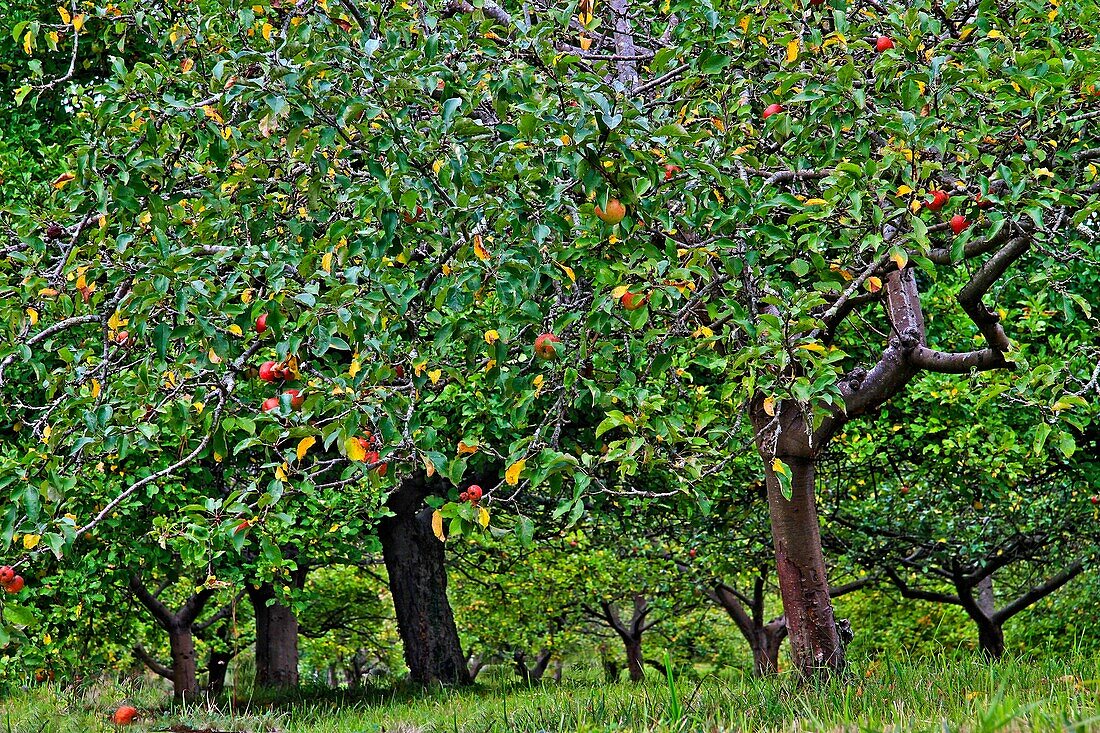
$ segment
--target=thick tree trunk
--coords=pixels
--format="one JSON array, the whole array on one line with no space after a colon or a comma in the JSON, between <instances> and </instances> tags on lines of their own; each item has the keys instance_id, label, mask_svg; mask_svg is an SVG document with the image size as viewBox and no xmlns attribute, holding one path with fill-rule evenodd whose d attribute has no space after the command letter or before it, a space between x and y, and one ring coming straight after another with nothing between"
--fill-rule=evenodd
<instances>
[{"instance_id":1,"label":"thick tree trunk","mask_svg":"<svg viewBox=\"0 0 1100 733\"><path fill-rule=\"evenodd\" d=\"M627 664L629 679L633 682L640 682L644 680L645 674L644 667L645 663L642 648L642 643L640 638L636 639L624 640L626 650Z\"/></svg>"},{"instance_id":2,"label":"thick tree trunk","mask_svg":"<svg viewBox=\"0 0 1100 733\"><path fill-rule=\"evenodd\" d=\"M273 585L266 582L257 587L248 587L248 594L254 610L256 629L255 658L255 686L260 687L288 688L298 686L298 623L292 609L279 602Z\"/></svg>"},{"instance_id":3,"label":"thick tree trunk","mask_svg":"<svg viewBox=\"0 0 1100 733\"><path fill-rule=\"evenodd\" d=\"M528 666L527 661L526 654L520 651L516 651L513 656L515 672L520 679L526 683L531 684L536 683L541 681L550 663L552 654L549 650L543 649L539 653L533 666Z\"/></svg>"},{"instance_id":4,"label":"thick tree trunk","mask_svg":"<svg viewBox=\"0 0 1100 733\"><path fill-rule=\"evenodd\" d=\"M797 669L805 676L843 671L845 667L844 647L835 622L821 545L819 521L816 512L814 489L815 466L812 458L781 456L792 472L790 501L784 497L777 477L772 469L770 460L766 460L767 490L780 589L791 642L793 660Z\"/></svg>"},{"instance_id":5,"label":"thick tree trunk","mask_svg":"<svg viewBox=\"0 0 1100 733\"><path fill-rule=\"evenodd\" d=\"M379 523L379 533L399 630L411 679L420 684L469 684L471 680L448 598L444 546L431 530L431 509L422 505L422 498L417 497L412 507L390 505L396 514L385 518Z\"/></svg>"},{"instance_id":6,"label":"thick tree trunk","mask_svg":"<svg viewBox=\"0 0 1100 733\"><path fill-rule=\"evenodd\" d=\"M175 698L179 701L191 701L199 696L196 655L194 640L190 625L176 625L168 629L172 663L172 678Z\"/></svg>"}]
</instances>

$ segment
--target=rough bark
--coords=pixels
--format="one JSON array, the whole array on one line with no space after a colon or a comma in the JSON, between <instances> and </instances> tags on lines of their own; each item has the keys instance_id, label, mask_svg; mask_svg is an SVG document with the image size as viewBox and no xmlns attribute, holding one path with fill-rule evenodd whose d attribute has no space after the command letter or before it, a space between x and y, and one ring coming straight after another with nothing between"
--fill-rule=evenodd
<instances>
[{"instance_id":1,"label":"rough bark","mask_svg":"<svg viewBox=\"0 0 1100 733\"><path fill-rule=\"evenodd\" d=\"M129 585L132 594L150 613L160 627L168 633L171 653L171 678L176 701L194 700L201 693L197 677L196 655L192 625L213 593L212 589L204 588L190 598L174 613L146 587L137 575L131 577Z\"/></svg>"},{"instance_id":2,"label":"rough bark","mask_svg":"<svg viewBox=\"0 0 1100 733\"><path fill-rule=\"evenodd\" d=\"M379 533L398 625L411 680L422 685L439 683L464 685L472 682L448 598L444 545L434 534L431 527L432 510L423 503L428 490L421 479L409 479L390 496L387 505L394 514L380 521Z\"/></svg>"},{"instance_id":3,"label":"rough bark","mask_svg":"<svg viewBox=\"0 0 1100 733\"><path fill-rule=\"evenodd\" d=\"M189 625L180 624L174 626L168 630L172 662L173 681L175 696L180 699L192 699L198 696L199 690L197 671L196 651L192 632Z\"/></svg>"},{"instance_id":4,"label":"rough bark","mask_svg":"<svg viewBox=\"0 0 1100 733\"><path fill-rule=\"evenodd\" d=\"M791 499L785 498L778 478L769 464L766 468L766 481L779 584L783 603L787 631L791 638L792 656L795 667L805 676L812 676L819 672L842 672L845 666L844 646L836 626L820 539L820 530L814 498L814 458L783 456L784 461L791 471Z\"/></svg>"},{"instance_id":5,"label":"rough bark","mask_svg":"<svg viewBox=\"0 0 1100 733\"><path fill-rule=\"evenodd\" d=\"M256 629L255 658L255 686L260 687L285 688L297 686L299 681L298 668L298 622L292 609L279 601L273 584L265 582L248 588L248 594L254 610Z\"/></svg>"},{"instance_id":6,"label":"rough bark","mask_svg":"<svg viewBox=\"0 0 1100 733\"><path fill-rule=\"evenodd\" d=\"M544 649L539 652L533 665L528 665L525 652L519 651L514 652L513 659L515 664L514 668L517 675L520 679L526 683L531 684L541 681L548 667L551 660L552 654L550 650Z\"/></svg>"}]
</instances>

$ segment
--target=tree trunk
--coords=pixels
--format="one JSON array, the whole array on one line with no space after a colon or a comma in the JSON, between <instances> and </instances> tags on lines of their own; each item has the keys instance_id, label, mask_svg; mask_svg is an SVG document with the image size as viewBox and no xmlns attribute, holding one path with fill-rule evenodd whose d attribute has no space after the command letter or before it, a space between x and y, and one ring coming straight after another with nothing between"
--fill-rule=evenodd
<instances>
[{"instance_id":1,"label":"tree trunk","mask_svg":"<svg viewBox=\"0 0 1100 733\"><path fill-rule=\"evenodd\" d=\"M254 609L256 628L255 659L255 686L260 687L288 688L298 686L298 623L292 609L278 601L273 584L264 582L258 587L248 587L248 594Z\"/></svg>"},{"instance_id":2,"label":"tree trunk","mask_svg":"<svg viewBox=\"0 0 1100 733\"><path fill-rule=\"evenodd\" d=\"M779 582L795 667L805 676L812 676L821 672L842 672L845 667L844 647L836 626L821 546L819 521L816 512L814 489L815 466L812 458L782 456L791 471L791 500L783 496L779 481L771 466L770 460L766 460L767 491Z\"/></svg>"},{"instance_id":3,"label":"tree trunk","mask_svg":"<svg viewBox=\"0 0 1100 733\"><path fill-rule=\"evenodd\" d=\"M193 636L190 625L176 625L168 630L171 651L174 695L177 701L191 701L199 697L199 687L197 677L196 653Z\"/></svg>"},{"instance_id":4,"label":"tree trunk","mask_svg":"<svg viewBox=\"0 0 1100 733\"><path fill-rule=\"evenodd\" d=\"M1005 647L1003 628L1000 624L985 618L984 620L977 620L979 635L979 648L982 655L990 660L998 660L1004 655Z\"/></svg>"},{"instance_id":5,"label":"tree trunk","mask_svg":"<svg viewBox=\"0 0 1100 733\"><path fill-rule=\"evenodd\" d=\"M208 659L207 676L207 688L210 694L215 697L220 695L224 690L228 666L233 656L231 652L226 651L212 650Z\"/></svg>"},{"instance_id":6,"label":"tree trunk","mask_svg":"<svg viewBox=\"0 0 1100 733\"><path fill-rule=\"evenodd\" d=\"M629 679L633 682L640 682L644 680L644 661L641 638L624 641L626 651Z\"/></svg>"},{"instance_id":7,"label":"tree trunk","mask_svg":"<svg viewBox=\"0 0 1100 733\"><path fill-rule=\"evenodd\" d=\"M785 625L775 628L776 624L773 622L755 630L753 637L750 641L753 655L753 672L755 677L763 677L778 674L778 659L782 642L787 634Z\"/></svg>"},{"instance_id":8,"label":"tree trunk","mask_svg":"<svg viewBox=\"0 0 1100 733\"><path fill-rule=\"evenodd\" d=\"M396 514L385 518L379 524L379 533L399 630L404 646L404 655L413 681L422 685L440 684L469 684L471 680L448 598L444 546L431 530L431 509L422 505L422 498L417 497L412 507L391 505Z\"/></svg>"}]
</instances>

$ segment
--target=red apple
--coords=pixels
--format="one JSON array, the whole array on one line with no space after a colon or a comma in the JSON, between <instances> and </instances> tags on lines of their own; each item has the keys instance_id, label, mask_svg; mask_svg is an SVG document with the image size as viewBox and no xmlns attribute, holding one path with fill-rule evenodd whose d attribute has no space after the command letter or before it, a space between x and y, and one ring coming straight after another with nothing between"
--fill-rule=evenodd
<instances>
[{"instance_id":1,"label":"red apple","mask_svg":"<svg viewBox=\"0 0 1100 733\"><path fill-rule=\"evenodd\" d=\"M262 404L262 410L265 412L269 412L277 410L279 407L279 397L272 396L264 400Z\"/></svg>"},{"instance_id":2,"label":"red apple","mask_svg":"<svg viewBox=\"0 0 1100 733\"><path fill-rule=\"evenodd\" d=\"M268 329L267 324L268 314L263 312L257 319L255 323L255 330L257 334L263 334Z\"/></svg>"},{"instance_id":3,"label":"red apple","mask_svg":"<svg viewBox=\"0 0 1100 733\"><path fill-rule=\"evenodd\" d=\"M876 52L881 53L894 48L894 43L891 38L885 36L881 36L876 39L875 48Z\"/></svg>"},{"instance_id":4,"label":"red apple","mask_svg":"<svg viewBox=\"0 0 1100 733\"><path fill-rule=\"evenodd\" d=\"M20 592L24 587L24 579L19 575L15 575L11 581L3 586L5 591L10 594L15 594Z\"/></svg>"},{"instance_id":5,"label":"red apple","mask_svg":"<svg viewBox=\"0 0 1100 733\"><path fill-rule=\"evenodd\" d=\"M15 570L10 566L2 566L0 569L0 585L7 585L15 578Z\"/></svg>"},{"instance_id":6,"label":"red apple","mask_svg":"<svg viewBox=\"0 0 1100 733\"><path fill-rule=\"evenodd\" d=\"M764 111L762 115L762 119L766 120L773 115L786 111L782 105L777 103L773 103L767 107Z\"/></svg>"},{"instance_id":7,"label":"red apple","mask_svg":"<svg viewBox=\"0 0 1100 733\"><path fill-rule=\"evenodd\" d=\"M304 402L304 395L303 397L298 389L289 389L283 393L290 396L290 404L292 408L296 410L300 408Z\"/></svg>"},{"instance_id":8,"label":"red apple","mask_svg":"<svg viewBox=\"0 0 1100 733\"><path fill-rule=\"evenodd\" d=\"M364 461L370 464L378 463L380 459L380 455L378 451L372 450L365 453ZM384 477L388 470L388 463L381 463L374 469L380 477Z\"/></svg>"},{"instance_id":9,"label":"red apple","mask_svg":"<svg viewBox=\"0 0 1100 733\"><path fill-rule=\"evenodd\" d=\"M616 198L610 198L607 203L607 207L606 211L596 205L594 210L597 217L602 221L611 225L617 224L622 221L626 214L626 207Z\"/></svg>"},{"instance_id":10,"label":"red apple","mask_svg":"<svg viewBox=\"0 0 1100 733\"><path fill-rule=\"evenodd\" d=\"M477 504L483 496L483 489L477 484L469 486L466 492L470 504Z\"/></svg>"},{"instance_id":11,"label":"red apple","mask_svg":"<svg viewBox=\"0 0 1100 733\"><path fill-rule=\"evenodd\" d=\"M681 168L678 166L670 163L665 165L665 172L664 179L667 181L671 180L677 173L681 171Z\"/></svg>"},{"instance_id":12,"label":"red apple","mask_svg":"<svg viewBox=\"0 0 1100 733\"><path fill-rule=\"evenodd\" d=\"M966 217L960 214L957 214L950 219L950 227L955 235L958 235L970 226L970 222L966 218Z\"/></svg>"},{"instance_id":13,"label":"red apple","mask_svg":"<svg viewBox=\"0 0 1100 733\"><path fill-rule=\"evenodd\" d=\"M551 333L543 333L536 338L534 346L534 350L537 357L542 360L556 360L558 356L556 344L560 343L562 339Z\"/></svg>"},{"instance_id":14,"label":"red apple","mask_svg":"<svg viewBox=\"0 0 1100 733\"><path fill-rule=\"evenodd\" d=\"M261 364L259 368L259 378L263 381L268 382L272 382L281 377L281 371L275 361L268 361Z\"/></svg>"},{"instance_id":15,"label":"red apple","mask_svg":"<svg viewBox=\"0 0 1100 733\"><path fill-rule=\"evenodd\" d=\"M130 725L137 715L138 711L135 707L128 705L123 705L118 708L111 717L111 722L116 725Z\"/></svg>"},{"instance_id":16,"label":"red apple","mask_svg":"<svg viewBox=\"0 0 1100 733\"><path fill-rule=\"evenodd\" d=\"M126 347L132 344L132 341L129 332L124 330L119 332L118 333L115 338L117 344L122 347Z\"/></svg>"},{"instance_id":17,"label":"red apple","mask_svg":"<svg viewBox=\"0 0 1100 733\"><path fill-rule=\"evenodd\" d=\"M1096 504L1100 504L1100 495L1094 495L1090 497L1090 499L1091 503Z\"/></svg>"},{"instance_id":18,"label":"red apple","mask_svg":"<svg viewBox=\"0 0 1100 733\"><path fill-rule=\"evenodd\" d=\"M994 204L994 202L988 200L984 200L980 192L975 197L975 205L980 209L986 209L992 207Z\"/></svg>"},{"instance_id":19,"label":"red apple","mask_svg":"<svg viewBox=\"0 0 1100 733\"><path fill-rule=\"evenodd\" d=\"M938 212L949 202L950 198L947 193L941 190L932 190L932 199L924 205L933 212Z\"/></svg>"}]
</instances>

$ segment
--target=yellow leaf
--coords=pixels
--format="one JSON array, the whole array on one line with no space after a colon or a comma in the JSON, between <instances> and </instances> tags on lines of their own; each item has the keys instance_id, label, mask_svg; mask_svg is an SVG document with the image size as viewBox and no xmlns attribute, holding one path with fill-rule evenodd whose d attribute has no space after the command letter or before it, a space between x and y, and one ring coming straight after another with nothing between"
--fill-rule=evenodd
<instances>
[{"instance_id":1,"label":"yellow leaf","mask_svg":"<svg viewBox=\"0 0 1100 733\"><path fill-rule=\"evenodd\" d=\"M558 263L561 268L565 273L572 283L576 284L576 276L574 270L570 267Z\"/></svg>"},{"instance_id":2,"label":"yellow leaf","mask_svg":"<svg viewBox=\"0 0 1100 733\"><path fill-rule=\"evenodd\" d=\"M443 165L443 161L437 159L437 160L433 161L432 168L434 173L438 175L439 172Z\"/></svg>"},{"instance_id":3,"label":"yellow leaf","mask_svg":"<svg viewBox=\"0 0 1100 733\"><path fill-rule=\"evenodd\" d=\"M28 30L24 36L23 43L23 48L26 54L30 55L32 52L33 36L31 32Z\"/></svg>"},{"instance_id":4,"label":"yellow leaf","mask_svg":"<svg viewBox=\"0 0 1100 733\"><path fill-rule=\"evenodd\" d=\"M194 66L194 60L190 58L186 58L181 61L180 66L181 72L185 74L189 72Z\"/></svg>"},{"instance_id":5,"label":"yellow leaf","mask_svg":"<svg viewBox=\"0 0 1100 733\"><path fill-rule=\"evenodd\" d=\"M262 35L265 40L270 41L272 36L272 33L274 29L270 23L265 22L262 27L261 31Z\"/></svg>"},{"instance_id":6,"label":"yellow leaf","mask_svg":"<svg viewBox=\"0 0 1100 733\"><path fill-rule=\"evenodd\" d=\"M700 338L710 338L714 336L713 331L710 327L706 326L702 326L692 333L693 337Z\"/></svg>"},{"instance_id":7,"label":"yellow leaf","mask_svg":"<svg viewBox=\"0 0 1100 733\"><path fill-rule=\"evenodd\" d=\"M358 437L350 437L345 442L345 449L348 459L352 461L364 461L367 452Z\"/></svg>"},{"instance_id":8,"label":"yellow leaf","mask_svg":"<svg viewBox=\"0 0 1100 733\"><path fill-rule=\"evenodd\" d=\"M109 329L113 330L117 330L128 324L128 319L122 318L120 311L115 310L108 322Z\"/></svg>"},{"instance_id":9,"label":"yellow leaf","mask_svg":"<svg viewBox=\"0 0 1100 733\"><path fill-rule=\"evenodd\" d=\"M426 477L431 478L437 472L434 465L431 461L426 455L422 455L422 459L424 463L425 467Z\"/></svg>"},{"instance_id":10,"label":"yellow leaf","mask_svg":"<svg viewBox=\"0 0 1100 733\"><path fill-rule=\"evenodd\" d=\"M962 30L959 36L959 39L964 41L972 34L974 30L974 26L968 26Z\"/></svg>"},{"instance_id":11,"label":"yellow leaf","mask_svg":"<svg viewBox=\"0 0 1100 733\"><path fill-rule=\"evenodd\" d=\"M819 353L826 353L826 348L822 344L815 342L811 342L813 343L802 344L798 346L798 348Z\"/></svg>"},{"instance_id":12,"label":"yellow leaf","mask_svg":"<svg viewBox=\"0 0 1100 733\"><path fill-rule=\"evenodd\" d=\"M868 278L865 282L865 287L872 293L878 292L882 287L882 282L880 278L872 276Z\"/></svg>"},{"instance_id":13,"label":"yellow leaf","mask_svg":"<svg viewBox=\"0 0 1100 733\"><path fill-rule=\"evenodd\" d=\"M612 290L611 295L613 299L618 300L622 298L629 290L629 286L625 285L620 285Z\"/></svg>"},{"instance_id":14,"label":"yellow leaf","mask_svg":"<svg viewBox=\"0 0 1100 733\"><path fill-rule=\"evenodd\" d=\"M427 362L428 361L424 360L419 362L413 363L414 375L418 377L422 375L427 366Z\"/></svg>"},{"instance_id":15,"label":"yellow leaf","mask_svg":"<svg viewBox=\"0 0 1100 733\"><path fill-rule=\"evenodd\" d=\"M1059 412L1068 409L1072 407L1074 403L1068 401L1064 399L1060 399L1053 404L1051 408L1053 412Z\"/></svg>"},{"instance_id":16,"label":"yellow leaf","mask_svg":"<svg viewBox=\"0 0 1100 733\"><path fill-rule=\"evenodd\" d=\"M52 186L56 189L61 189L69 182L75 179L75 174L71 172L65 172L60 175L53 181Z\"/></svg>"},{"instance_id":17,"label":"yellow leaf","mask_svg":"<svg viewBox=\"0 0 1100 733\"><path fill-rule=\"evenodd\" d=\"M484 528L488 527L490 521L490 517L489 513L487 509L479 506L478 509L478 521L480 525Z\"/></svg>"},{"instance_id":18,"label":"yellow leaf","mask_svg":"<svg viewBox=\"0 0 1100 733\"><path fill-rule=\"evenodd\" d=\"M778 457L773 460L771 468L772 468L773 472L785 476L790 476L791 474L789 467L780 459Z\"/></svg>"},{"instance_id":19,"label":"yellow leaf","mask_svg":"<svg viewBox=\"0 0 1100 733\"><path fill-rule=\"evenodd\" d=\"M810 198L804 202L806 206L817 206L826 205L829 203L825 200L820 198Z\"/></svg>"},{"instance_id":20,"label":"yellow leaf","mask_svg":"<svg viewBox=\"0 0 1100 733\"><path fill-rule=\"evenodd\" d=\"M39 319L39 315L38 311L33 308L27 308L26 313L30 320L31 326L36 325Z\"/></svg>"},{"instance_id":21,"label":"yellow leaf","mask_svg":"<svg viewBox=\"0 0 1100 733\"><path fill-rule=\"evenodd\" d=\"M536 391L536 395L540 393L544 383L544 375L540 374L535 377L533 381L533 385Z\"/></svg>"},{"instance_id":22,"label":"yellow leaf","mask_svg":"<svg viewBox=\"0 0 1100 733\"><path fill-rule=\"evenodd\" d=\"M60 294L56 289L50 288L43 288L38 292L39 297L55 297Z\"/></svg>"},{"instance_id":23,"label":"yellow leaf","mask_svg":"<svg viewBox=\"0 0 1100 733\"><path fill-rule=\"evenodd\" d=\"M1036 176L1045 176L1050 178L1054 178L1054 174L1047 168L1043 167L1036 170L1035 173Z\"/></svg>"},{"instance_id":24,"label":"yellow leaf","mask_svg":"<svg viewBox=\"0 0 1100 733\"><path fill-rule=\"evenodd\" d=\"M913 190L909 186L903 184L903 185L899 186L896 193L897 196L904 196L910 194Z\"/></svg>"},{"instance_id":25,"label":"yellow leaf","mask_svg":"<svg viewBox=\"0 0 1100 733\"><path fill-rule=\"evenodd\" d=\"M201 415L203 411L205 406L204 402L198 401L193 402L193 406L197 414Z\"/></svg>"},{"instance_id":26,"label":"yellow leaf","mask_svg":"<svg viewBox=\"0 0 1100 733\"><path fill-rule=\"evenodd\" d=\"M747 33L750 23L750 17L747 15L741 17L738 23L738 27L743 31L741 32Z\"/></svg>"},{"instance_id":27,"label":"yellow leaf","mask_svg":"<svg viewBox=\"0 0 1100 733\"><path fill-rule=\"evenodd\" d=\"M323 255L321 265L322 270L327 273L331 272L333 259L333 252L328 252Z\"/></svg>"},{"instance_id":28,"label":"yellow leaf","mask_svg":"<svg viewBox=\"0 0 1100 733\"><path fill-rule=\"evenodd\" d=\"M72 24L76 32L80 32L84 24L85 14L79 14L74 16L72 20Z\"/></svg>"},{"instance_id":29,"label":"yellow leaf","mask_svg":"<svg viewBox=\"0 0 1100 733\"><path fill-rule=\"evenodd\" d=\"M505 479L508 484L514 486L518 484L520 476L525 467L525 459L521 459L514 463L506 470Z\"/></svg>"},{"instance_id":30,"label":"yellow leaf","mask_svg":"<svg viewBox=\"0 0 1100 733\"><path fill-rule=\"evenodd\" d=\"M458 444L458 453L459 455L476 453L479 449L479 444L476 443L472 444L468 444L464 441L460 441Z\"/></svg>"},{"instance_id":31,"label":"yellow leaf","mask_svg":"<svg viewBox=\"0 0 1100 733\"><path fill-rule=\"evenodd\" d=\"M480 234L475 234L473 238L474 252L479 260L486 261L490 259L490 253L484 245Z\"/></svg>"},{"instance_id":32,"label":"yellow leaf","mask_svg":"<svg viewBox=\"0 0 1100 733\"><path fill-rule=\"evenodd\" d=\"M484 339L487 344L492 344L499 341L500 337L498 331L493 329L490 329L484 333Z\"/></svg>"},{"instance_id":33,"label":"yellow leaf","mask_svg":"<svg viewBox=\"0 0 1100 733\"><path fill-rule=\"evenodd\" d=\"M288 466L285 462L282 465L276 468L275 475L278 480L283 481L288 481L288 476L287 472Z\"/></svg>"},{"instance_id":34,"label":"yellow leaf","mask_svg":"<svg viewBox=\"0 0 1100 733\"><path fill-rule=\"evenodd\" d=\"M763 408L766 414L770 416L775 416L775 408L777 400L772 395L764 399Z\"/></svg>"},{"instance_id":35,"label":"yellow leaf","mask_svg":"<svg viewBox=\"0 0 1100 733\"><path fill-rule=\"evenodd\" d=\"M70 23L71 17L67 9L63 7L58 7L57 10L62 21L62 23L66 25Z\"/></svg>"},{"instance_id":36,"label":"yellow leaf","mask_svg":"<svg viewBox=\"0 0 1100 733\"><path fill-rule=\"evenodd\" d=\"M92 399L97 399L101 392L101 387L100 382L96 379L92 379L91 385L90 392Z\"/></svg>"},{"instance_id":37,"label":"yellow leaf","mask_svg":"<svg viewBox=\"0 0 1100 733\"><path fill-rule=\"evenodd\" d=\"M296 458L300 461L305 457L308 451L316 442L316 438L313 436L306 436L299 441L296 451Z\"/></svg>"},{"instance_id":38,"label":"yellow leaf","mask_svg":"<svg viewBox=\"0 0 1100 733\"><path fill-rule=\"evenodd\" d=\"M792 63L798 58L800 46L800 41L796 39L789 42L786 47L786 63Z\"/></svg>"},{"instance_id":39,"label":"yellow leaf","mask_svg":"<svg viewBox=\"0 0 1100 733\"><path fill-rule=\"evenodd\" d=\"M582 50L587 51L591 47L592 43L592 39L584 34L580 34L579 39L579 44Z\"/></svg>"},{"instance_id":40,"label":"yellow leaf","mask_svg":"<svg viewBox=\"0 0 1100 733\"><path fill-rule=\"evenodd\" d=\"M242 303L247 304L251 303L253 299L254 295L254 290L250 288L242 292L241 299Z\"/></svg>"},{"instance_id":41,"label":"yellow leaf","mask_svg":"<svg viewBox=\"0 0 1100 733\"><path fill-rule=\"evenodd\" d=\"M441 542L445 542L446 540L443 529L443 516L439 510L434 510L432 517L432 529L434 534Z\"/></svg>"},{"instance_id":42,"label":"yellow leaf","mask_svg":"<svg viewBox=\"0 0 1100 733\"><path fill-rule=\"evenodd\" d=\"M237 336L243 336L243 332L241 328L238 324L231 324L227 330L231 333Z\"/></svg>"},{"instance_id":43,"label":"yellow leaf","mask_svg":"<svg viewBox=\"0 0 1100 733\"><path fill-rule=\"evenodd\" d=\"M25 550L33 550L38 544L42 536L35 534L28 534L23 536L23 546Z\"/></svg>"},{"instance_id":44,"label":"yellow leaf","mask_svg":"<svg viewBox=\"0 0 1100 733\"><path fill-rule=\"evenodd\" d=\"M906 267L908 260L907 254L905 250L898 248L892 250L890 259L895 263L899 270L903 269Z\"/></svg>"},{"instance_id":45,"label":"yellow leaf","mask_svg":"<svg viewBox=\"0 0 1100 733\"><path fill-rule=\"evenodd\" d=\"M224 123L224 120L220 114L210 105L204 105L202 108L205 115L219 124Z\"/></svg>"},{"instance_id":46,"label":"yellow leaf","mask_svg":"<svg viewBox=\"0 0 1100 733\"><path fill-rule=\"evenodd\" d=\"M42 442L44 443L48 442L49 439L52 434L52 426L46 425L42 432Z\"/></svg>"},{"instance_id":47,"label":"yellow leaf","mask_svg":"<svg viewBox=\"0 0 1100 733\"><path fill-rule=\"evenodd\" d=\"M1002 38L1003 34L999 30L995 29L990 29L987 34L987 38L993 39Z\"/></svg>"},{"instance_id":48,"label":"yellow leaf","mask_svg":"<svg viewBox=\"0 0 1100 733\"><path fill-rule=\"evenodd\" d=\"M432 383L435 384L439 381L442 373L440 369L428 371L428 375Z\"/></svg>"}]
</instances>

